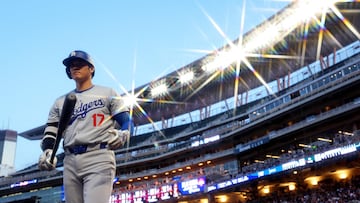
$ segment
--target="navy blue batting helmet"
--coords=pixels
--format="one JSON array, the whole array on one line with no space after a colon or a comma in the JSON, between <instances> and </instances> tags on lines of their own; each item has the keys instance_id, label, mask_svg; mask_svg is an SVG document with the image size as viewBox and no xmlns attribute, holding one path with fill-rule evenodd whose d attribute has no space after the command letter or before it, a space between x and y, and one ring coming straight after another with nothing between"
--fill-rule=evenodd
<instances>
[{"instance_id":1,"label":"navy blue batting helmet","mask_svg":"<svg viewBox=\"0 0 360 203\"><path fill-rule=\"evenodd\" d=\"M70 67L69 66L74 59L79 59L84 61L88 63L90 67L95 67L92 57L87 53L83 51L77 50L73 51L72 51L67 58L63 60L63 64L66 66L66 70L67 76L71 79ZM95 68L93 74L92 72L92 77L93 77L95 73Z\"/></svg>"}]
</instances>

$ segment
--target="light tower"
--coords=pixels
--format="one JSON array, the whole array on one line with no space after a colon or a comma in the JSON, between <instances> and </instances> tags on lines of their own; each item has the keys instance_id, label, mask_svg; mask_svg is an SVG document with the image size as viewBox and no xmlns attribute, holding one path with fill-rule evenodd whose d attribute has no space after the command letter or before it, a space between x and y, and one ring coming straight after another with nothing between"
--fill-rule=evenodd
<instances>
[{"instance_id":1,"label":"light tower","mask_svg":"<svg viewBox=\"0 0 360 203\"><path fill-rule=\"evenodd\" d=\"M16 150L17 136L17 132L12 130L0 130L0 176L7 176L12 173L16 171L14 166Z\"/></svg>"}]
</instances>

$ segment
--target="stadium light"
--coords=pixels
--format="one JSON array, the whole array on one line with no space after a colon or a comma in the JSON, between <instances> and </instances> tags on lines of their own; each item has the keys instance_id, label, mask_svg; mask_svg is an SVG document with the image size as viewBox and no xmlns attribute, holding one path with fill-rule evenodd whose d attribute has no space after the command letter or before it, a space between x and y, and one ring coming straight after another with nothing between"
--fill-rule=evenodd
<instances>
[{"instance_id":1,"label":"stadium light","mask_svg":"<svg viewBox=\"0 0 360 203\"><path fill-rule=\"evenodd\" d=\"M308 145L300 143L300 144L297 145L300 147L307 148L311 148L313 146L309 145Z\"/></svg>"},{"instance_id":2,"label":"stadium light","mask_svg":"<svg viewBox=\"0 0 360 203\"><path fill-rule=\"evenodd\" d=\"M335 174L337 178L341 180L348 178L351 174L351 171L347 169L343 170L336 170L338 171L334 172L334 176Z\"/></svg>"},{"instance_id":3,"label":"stadium light","mask_svg":"<svg viewBox=\"0 0 360 203\"><path fill-rule=\"evenodd\" d=\"M334 5L338 0L298 0L290 7L283 12L276 16L268 22L259 27L253 32L249 36L245 42L243 47L245 51L250 53L254 52L259 49L271 46L281 41L287 35L302 23L306 22L310 19L316 17L317 14L322 13Z\"/></svg>"},{"instance_id":4,"label":"stadium light","mask_svg":"<svg viewBox=\"0 0 360 203\"><path fill-rule=\"evenodd\" d=\"M333 140L319 137L318 139L317 137L317 140L331 143L332 141Z\"/></svg>"},{"instance_id":5,"label":"stadium light","mask_svg":"<svg viewBox=\"0 0 360 203\"><path fill-rule=\"evenodd\" d=\"M340 179L346 179L348 176L348 174L346 173L340 173L339 176Z\"/></svg>"},{"instance_id":6,"label":"stadium light","mask_svg":"<svg viewBox=\"0 0 360 203\"><path fill-rule=\"evenodd\" d=\"M312 176L310 177L304 179L306 180L303 180L313 186L319 185L318 184L318 182L321 181L321 177L317 176Z\"/></svg>"},{"instance_id":7,"label":"stadium light","mask_svg":"<svg viewBox=\"0 0 360 203\"><path fill-rule=\"evenodd\" d=\"M191 70L187 70L189 71L184 71L179 73L179 80L182 85L190 83L194 78L194 72Z\"/></svg>"},{"instance_id":8,"label":"stadium light","mask_svg":"<svg viewBox=\"0 0 360 203\"><path fill-rule=\"evenodd\" d=\"M155 98L156 97L162 96L166 94L168 91L168 90L167 86L165 82L160 82L159 84L151 89L151 96Z\"/></svg>"},{"instance_id":9,"label":"stadium light","mask_svg":"<svg viewBox=\"0 0 360 203\"><path fill-rule=\"evenodd\" d=\"M233 49L218 51L216 55L213 59L213 60L203 65L202 68L205 72L211 73L217 70L222 70L230 66L234 61L239 60L243 60L244 58L244 54L241 49L237 47L233 47Z\"/></svg>"},{"instance_id":10,"label":"stadium light","mask_svg":"<svg viewBox=\"0 0 360 203\"><path fill-rule=\"evenodd\" d=\"M268 154L268 155L265 156L268 158L279 159L280 157L281 156L277 156Z\"/></svg>"},{"instance_id":11,"label":"stadium light","mask_svg":"<svg viewBox=\"0 0 360 203\"><path fill-rule=\"evenodd\" d=\"M281 41L291 32L301 24L306 22L310 19L316 17L317 14L325 12L327 9L332 8L335 3L340 0L298 0L283 12L275 16L267 22L254 29L254 31L248 34L244 39L242 44L237 45L233 43L229 43L230 46L226 50L218 51L213 58L208 57L208 62L201 67L205 71L212 72L220 68L225 68L227 67L236 61L243 61L245 57L257 52L261 49L269 47L268 48Z\"/></svg>"},{"instance_id":12,"label":"stadium light","mask_svg":"<svg viewBox=\"0 0 360 203\"><path fill-rule=\"evenodd\" d=\"M265 194L269 194L270 192L270 187L269 186L265 186L262 190L263 193Z\"/></svg>"},{"instance_id":13,"label":"stadium light","mask_svg":"<svg viewBox=\"0 0 360 203\"><path fill-rule=\"evenodd\" d=\"M136 95L130 94L128 94L123 97L124 105L129 107L132 106L137 103L137 99L138 100Z\"/></svg>"},{"instance_id":14,"label":"stadium light","mask_svg":"<svg viewBox=\"0 0 360 203\"><path fill-rule=\"evenodd\" d=\"M217 196L218 201L221 202L228 202L228 198L229 199L226 195L221 195Z\"/></svg>"}]
</instances>

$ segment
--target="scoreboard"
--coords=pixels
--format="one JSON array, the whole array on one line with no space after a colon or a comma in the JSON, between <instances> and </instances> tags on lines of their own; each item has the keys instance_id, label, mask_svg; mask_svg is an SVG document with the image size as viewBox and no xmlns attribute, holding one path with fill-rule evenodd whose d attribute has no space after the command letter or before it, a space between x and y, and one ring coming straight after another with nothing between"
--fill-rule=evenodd
<instances>
[{"instance_id":1,"label":"scoreboard","mask_svg":"<svg viewBox=\"0 0 360 203\"><path fill-rule=\"evenodd\" d=\"M156 202L160 200L166 200L175 197L175 198L184 195L189 195L200 192L204 191L206 183L206 179L205 176L203 176L183 181L179 181L169 184L165 184L158 186L152 187L148 189L142 189L125 192L111 195L110 203L141 203L145 201L148 202Z\"/></svg>"}]
</instances>

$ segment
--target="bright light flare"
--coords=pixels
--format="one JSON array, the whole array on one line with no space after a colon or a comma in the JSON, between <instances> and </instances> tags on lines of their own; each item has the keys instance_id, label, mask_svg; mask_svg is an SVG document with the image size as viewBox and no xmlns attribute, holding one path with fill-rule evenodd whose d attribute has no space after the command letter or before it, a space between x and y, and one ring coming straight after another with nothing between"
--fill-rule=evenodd
<instances>
[{"instance_id":1,"label":"bright light flare","mask_svg":"<svg viewBox=\"0 0 360 203\"><path fill-rule=\"evenodd\" d=\"M247 52L253 52L259 49L266 47L271 46L282 40L286 35L292 31L302 23L306 22L310 19L316 17L317 14L321 13L334 5L338 0L301 0L295 2L292 6L288 8L265 24L260 26L252 33L249 36L244 44L244 49Z\"/></svg>"},{"instance_id":2,"label":"bright light flare","mask_svg":"<svg viewBox=\"0 0 360 203\"><path fill-rule=\"evenodd\" d=\"M168 92L168 88L166 84L164 83L162 83L152 88L151 89L151 96L155 98L166 94Z\"/></svg>"},{"instance_id":3,"label":"bright light flare","mask_svg":"<svg viewBox=\"0 0 360 203\"><path fill-rule=\"evenodd\" d=\"M129 94L125 96L124 95L123 99L125 106L132 106L137 103L138 100L137 99L136 95L132 94Z\"/></svg>"},{"instance_id":4,"label":"bright light flare","mask_svg":"<svg viewBox=\"0 0 360 203\"><path fill-rule=\"evenodd\" d=\"M184 71L179 73L179 80L182 85L189 84L194 78L194 72L190 70L186 71Z\"/></svg>"},{"instance_id":5,"label":"bright light flare","mask_svg":"<svg viewBox=\"0 0 360 203\"><path fill-rule=\"evenodd\" d=\"M253 32L249 34L244 42L236 45L230 40L211 17L204 12L212 24L229 45L228 50L219 51L216 56L202 67L204 71L213 72L219 69L223 69L228 67L236 61L237 61L237 67L236 72L239 73L240 68L238 67L240 61L244 62L247 67L251 70L259 81L265 86L268 91L272 94L272 90L268 86L265 81L258 72L254 69L250 63L245 57L249 57L252 53L256 53L260 49L265 48L269 48L280 41L302 23L308 22L310 18L315 18L317 14L322 13L324 15L328 9L333 7L337 0L303 0L295 2L288 8L281 13L275 16L266 23L263 24L256 28ZM281 57L273 57L277 59Z\"/></svg>"},{"instance_id":6,"label":"bright light flare","mask_svg":"<svg viewBox=\"0 0 360 203\"><path fill-rule=\"evenodd\" d=\"M234 61L239 60L241 61L244 57L244 53L240 50L242 49L232 49L231 51L227 51L227 50L217 52L217 54L213 61L210 62L206 64L202 67L203 70L210 73L215 71L219 69L224 69L230 66Z\"/></svg>"}]
</instances>

